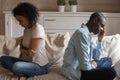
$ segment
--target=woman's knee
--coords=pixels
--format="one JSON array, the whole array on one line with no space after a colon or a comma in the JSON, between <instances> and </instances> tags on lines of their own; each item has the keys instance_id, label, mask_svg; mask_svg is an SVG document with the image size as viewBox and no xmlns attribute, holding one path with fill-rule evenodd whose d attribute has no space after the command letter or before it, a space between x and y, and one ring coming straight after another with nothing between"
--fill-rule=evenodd
<instances>
[{"instance_id":1,"label":"woman's knee","mask_svg":"<svg viewBox=\"0 0 120 80\"><path fill-rule=\"evenodd\" d=\"M4 60L8 59L8 56L2 56L1 55L0 60Z\"/></svg>"},{"instance_id":2,"label":"woman's knee","mask_svg":"<svg viewBox=\"0 0 120 80\"><path fill-rule=\"evenodd\" d=\"M15 62L12 69L14 72L23 72L20 70L23 70L23 68L20 62Z\"/></svg>"},{"instance_id":3,"label":"woman's knee","mask_svg":"<svg viewBox=\"0 0 120 80\"><path fill-rule=\"evenodd\" d=\"M19 61L17 62L15 62L13 66L13 70L16 71L17 71L21 72L26 70L31 67L31 64L27 62Z\"/></svg>"},{"instance_id":4,"label":"woman's knee","mask_svg":"<svg viewBox=\"0 0 120 80\"><path fill-rule=\"evenodd\" d=\"M8 59L10 58L7 56L1 56L0 58L0 62L2 63L6 63L4 62L9 61Z\"/></svg>"}]
</instances>

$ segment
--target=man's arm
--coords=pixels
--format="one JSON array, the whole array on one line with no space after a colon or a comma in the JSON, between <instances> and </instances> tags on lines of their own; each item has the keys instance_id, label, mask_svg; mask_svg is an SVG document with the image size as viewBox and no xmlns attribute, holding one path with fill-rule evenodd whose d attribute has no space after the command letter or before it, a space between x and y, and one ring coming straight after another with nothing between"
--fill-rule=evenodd
<instances>
[{"instance_id":1,"label":"man's arm","mask_svg":"<svg viewBox=\"0 0 120 80\"><path fill-rule=\"evenodd\" d=\"M98 40L97 47L93 49L93 59L95 59L95 61L98 61L100 57L101 52L102 54L103 49L102 42L104 35L104 28L101 28L98 34Z\"/></svg>"},{"instance_id":2,"label":"man's arm","mask_svg":"<svg viewBox=\"0 0 120 80\"><path fill-rule=\"evenodd\" d=\"M98 41L101 42L102 42L104 35L104 31L105 33L104 28L100 28L100 30L98 34Z\"/></svg>"},{"instance_id":3,"label":"man's arm","mask_svg":"<svg viewBox=\"0 0 120 80\"><path fill-rule=\"evenodd\" d=\"M75 44L76 48L76 50L75 48L77 56L82 70L89 70L94 68L94 67L90 60L91 60L90 57L91 53L90 55L90 44L91 46L90 39L92 39L88 36L89 35L84 33L84 32L78 32L76 39L76 46Z\"/></svg>"}]
</instances>

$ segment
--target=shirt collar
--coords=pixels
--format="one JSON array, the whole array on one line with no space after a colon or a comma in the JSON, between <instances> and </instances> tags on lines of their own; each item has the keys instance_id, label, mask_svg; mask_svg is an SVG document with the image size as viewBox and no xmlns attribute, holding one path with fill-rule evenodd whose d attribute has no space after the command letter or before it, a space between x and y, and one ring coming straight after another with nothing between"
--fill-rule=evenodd
<instances>
[{"instance_id":1,"label":"shirt collar","mask_svg":"<svg viewBox=\"0 0 120 80\"><path fill-rule=\"evenodd\" d=\"M81 27L85 29L88 34L90 34L89 30L86 24L82 24L82 26Z\"/></svg>"}]
</instances>

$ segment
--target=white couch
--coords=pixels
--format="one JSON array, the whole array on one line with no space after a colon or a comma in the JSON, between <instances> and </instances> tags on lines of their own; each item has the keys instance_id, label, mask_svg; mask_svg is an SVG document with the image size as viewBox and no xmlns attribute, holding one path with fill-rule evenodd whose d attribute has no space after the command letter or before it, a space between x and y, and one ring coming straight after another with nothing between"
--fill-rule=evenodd
<instances>
[{"instance_id":1,"label":"white couch","mask_svg":"<svg viewBox=\"0 0 120 80\"><path fill-rule=\"evenodd\" d=\"M68 32L64 34L47 34L46 37L46 49L49 59L50 63L49 64L49 73L45 75L37 76L29 78L28 80L66 80L66 79L61 73L61 67L63 59L64 52L70 38L70 36ZM117 35L105 36L103 42L104 50L102 54L101 53L101 57L109 56L111 57L113 61L113 65L115 66L115 70L117 71L117 76L115 80L120 80L119 78L120 76L120 67L119 69L120 62L120 36L119 34L115 34ZM5 35L0 35L0 56L5 55L13 56L15 57L19 57L20 53L19 48L20 38L10 38L3 36ZM0 80L18 80L18 77L14 75L12 75L9 71L5 69L0 66ZM93 39L94 46L96 46L97 39L95 36Z\"/></svg>"}]
</instances>

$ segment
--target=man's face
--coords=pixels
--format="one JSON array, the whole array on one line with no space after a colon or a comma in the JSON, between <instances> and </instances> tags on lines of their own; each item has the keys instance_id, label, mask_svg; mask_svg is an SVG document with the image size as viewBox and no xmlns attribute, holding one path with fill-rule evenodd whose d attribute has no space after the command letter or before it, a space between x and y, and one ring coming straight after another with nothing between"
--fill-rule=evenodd
<instances>
[{"instance_id":1,"label":"man's face","mask_svg":"<svg viewBox=\"0 0 120 80\"><path fill-rule=\"evenodd\" d=\"M104 30L104 28L106 21L104 17L101 22L96 22L93 26L93 32L94 34L98 34L100 30Z\"/></svg>"}]
</instances>

